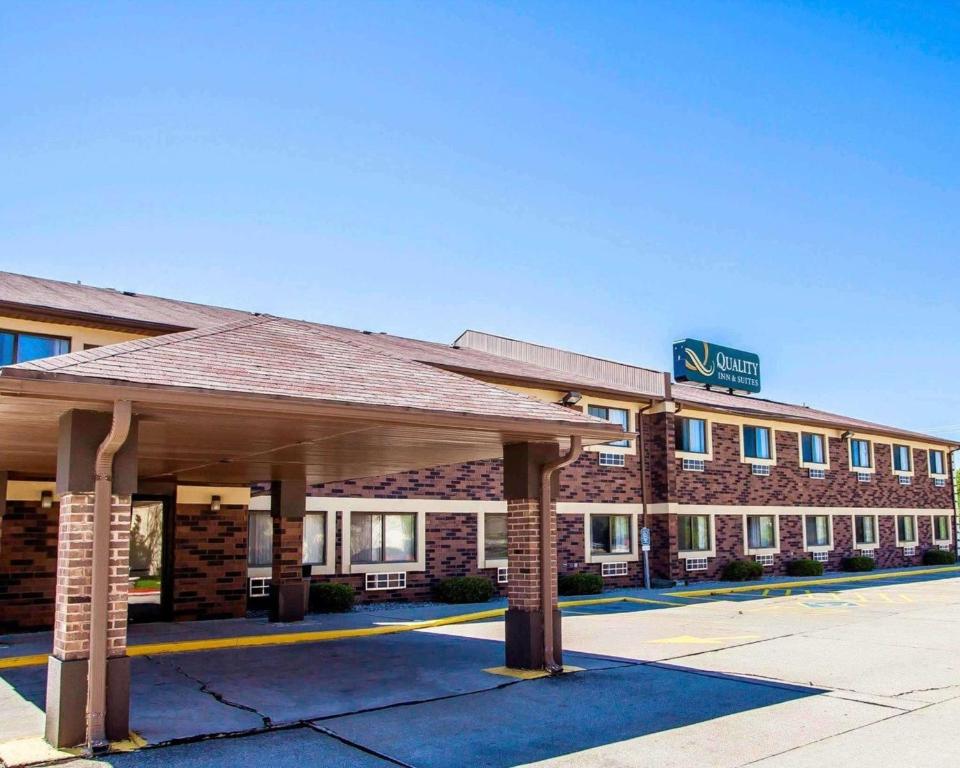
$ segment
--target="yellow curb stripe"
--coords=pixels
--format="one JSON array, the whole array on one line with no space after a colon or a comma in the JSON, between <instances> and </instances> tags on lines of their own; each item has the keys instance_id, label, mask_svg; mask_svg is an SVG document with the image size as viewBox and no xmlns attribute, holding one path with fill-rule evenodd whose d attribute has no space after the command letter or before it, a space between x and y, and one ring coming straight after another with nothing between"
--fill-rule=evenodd
<instances>
[{"instance_id":1,"label":"yellow curb stripe","mask_svg":"<svg viewBox=\"0 0 960 768\"><path fill-rule=\"evenodd\" d=\"M779 589L847 583L920 576L960 571L960 566L946 566L930 569L880 573L851 576L812 579L799 581L777 583L774 589ZM670 596L692 598L724 594L730 594L762 590L771 587L761 584L730 587L722 587L669 593Z\"/></svg>"},{"instance_id":2,"label":"yellow curb stripe","mask_svg":"<svg viewBox=\"0 0 960 768\"><path fill-rule=\"evenodd\" d=\"M5 669L25 667L36 666L42 665L46 663L48 655L31 655L27 656L0 658L0 669Z\"/></svg>"}]
</instances>

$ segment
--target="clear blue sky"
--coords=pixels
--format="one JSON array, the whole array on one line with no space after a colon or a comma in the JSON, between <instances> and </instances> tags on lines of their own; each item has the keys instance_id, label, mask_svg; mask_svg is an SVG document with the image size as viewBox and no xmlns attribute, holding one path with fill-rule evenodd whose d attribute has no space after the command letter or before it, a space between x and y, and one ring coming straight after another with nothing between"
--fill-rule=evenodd
<instances>
[{"instance_id":1,"label":"clear blue sky","mask_svg":"<svg viewBox=\"0 0 960 768\"><path fill-rule=\"evenodd\" d=\"M669 367L672 340L689 335L758 352L762 358L765 395L960 438L958 263L960 218L960 8L954 3L599 2L487 3L20 3L7 0L0 11L0 268L445 341L472 327L655 367Z\"/></svg>"}]
</instances>

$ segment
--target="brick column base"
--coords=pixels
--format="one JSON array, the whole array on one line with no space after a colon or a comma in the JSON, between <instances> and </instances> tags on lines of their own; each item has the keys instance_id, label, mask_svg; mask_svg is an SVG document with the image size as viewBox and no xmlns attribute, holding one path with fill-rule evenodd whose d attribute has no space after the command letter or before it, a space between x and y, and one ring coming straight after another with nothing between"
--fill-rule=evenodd
<instances>
[{"instance_id":1,"label":"brick column base","mask_svg":"<svg viewBox=\"0 0 960 768\"><path fill-rule=\"evenodd\" d=\"M68 493L61 496L60 509L53 651L48 663L45 736L56 747L71 747L84 743L86 734L86 698L89 643L94 504L94 493ZM126 655L127 627L127 602L129 586L129 549L131 496L113 496L111 509L110 568L108 603L108 646L106 735L110 740L126 739L129 734L129 660Z\"/></svg>"},{"instance_id":2,"label":"brick column base","mask_svg":"<svg viewBox=\"0 0 960 768\"><path fill-rule=\"evenodd\" d=\"M540 553L540 505L538 499L516 499L507 502L507 542L509 567L508 594L508 610L506 614L506 665L513 668L526 669L542 669L545 665L543 642L544 620L540 579L541 570ZM554 651L557 663L562 663L561 656L562 647L560 613L557 607L557 567L551 573L553 598L549 607L554 613ZM557 528L555 505L551 507L551 549L556 563Z\"/></svg>"},{"instance_id":3,"label":"brick column base","mask_svg":"<svg viewBox=\"0 0 960 768\"><path fill-rule=\"evenodd\" d=\"M273 554L271 588L271 621L282 622L300 621L304 618L307 606L309 581L303 577L302 556L302 542L303 518L283 516L274 511L273 516Z\"/></svg>"}]
</instances>

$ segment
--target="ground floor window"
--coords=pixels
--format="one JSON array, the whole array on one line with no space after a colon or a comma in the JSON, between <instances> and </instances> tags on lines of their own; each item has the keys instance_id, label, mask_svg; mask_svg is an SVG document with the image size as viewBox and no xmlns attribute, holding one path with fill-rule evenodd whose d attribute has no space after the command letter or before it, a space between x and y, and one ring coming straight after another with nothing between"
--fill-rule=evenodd
<instances>
[{"instance_id":1,"label":"ground floor window","mask_svg":"<svg viewBox=\"0 0 960 768\"><path fill-rule=\"evenodd\" d=\"M903 543L914 543L917 541L916 532L916 518L911 515L901 515L897 517L898 540Z\"/></svg>"},{"instance_id":2,"label":"ground floor window","mask_svg":"<svg viewBox=\"0 0 960 768\"><path fill-rule=\"evenodd\" d=\"M877 544L876 519L873 515L857 515L855 518L855 537L857 545L872 544Z\"/></svg>"},{"instance_id":3,"label":"ground floor window","mask_svg":"<svg viewBox=\"0 0 960 768\"><path fill-rule=\"evenodd\" d=\"M354 512L351 516L350 547L352 563L363 564L399 562L415 562L417 558L416 524L416 513L376 513Z\"/></svg>"},{"instance_id":4,"label":"ground floor window","mask_svg":"<svg viewBox=\"0 0 960 768\"><path fill-rule=\"evenodd\" d=\"M945 541L950 539L950 525L949 516L944 515L940 516L934 516L934 538L938 540Z\"/></svg>"},{"instance_id":5,"label":"ground floor window","mask_svg":"<svg viewBox=\"0 0 960 768\"><path fill-rule=\"evenodd\" d=\"M326 512L306 513L303 519L303 564L316 565L324 565L326 561Z\"/></svg>"},{"instance_id":6,"label":"ground floor window","mask_svg":"<svg viewBox=\"0 0 960 768\"><path fill-rule=\"evenodd\" d=\"M769 515L753 515L747 517L748 545L750 549L755 549L776 548L776 520L775 516Z\"/></svg>"},{"instance_id":7,"label":"ground floor window","mask_svg":"<svg viewBox=\"0 0 960 768\"><path fill-rule=\"evenodd\" d=\"M710 547L709 517L705 515L678 515L678 547L680 551L708 551Z\"/></svg>"},{"instance_id":8,"label":"ground floor window","mask_svg":"<svg viewBox=\"0 0 960 768\"><path fill-rule=\"evenodd\" d=\"M487 513L484 517L484 556L486 560L507 560L507 515L503 513Z\"/></svg>"},{"instance_id":9,"label":"ground floor window","mask_svg":"<svg viewBox=\"0 0 960 768\"><path fill-rule=\"evenodd\" d=\"M805 526L807 546L830 546L830 532L829 517L826 515L807 515L805 518Z\"/></svg>"},{"instance_id":10,"label":"ground floor window","mask_svg":"<svg viewBox=\"0 0 960 768\"><path fill-rule=\"evenodd\" d=\"M248 564L253 567L263 567L272 565L272 551L273 527L271 513L267 511L250 511L248 521Z\"/></svg>"},{"instance_id":11,"label":"ground floor window","mask_svg":"<svg viewBox=\"0 0 960 768\"><path fill-rule=\"evenodd\" d=\"M631 536L631 519L629 515L591 515L591 549L594 554L628 554L632 553Z\"/></svg>"}]
</instances>

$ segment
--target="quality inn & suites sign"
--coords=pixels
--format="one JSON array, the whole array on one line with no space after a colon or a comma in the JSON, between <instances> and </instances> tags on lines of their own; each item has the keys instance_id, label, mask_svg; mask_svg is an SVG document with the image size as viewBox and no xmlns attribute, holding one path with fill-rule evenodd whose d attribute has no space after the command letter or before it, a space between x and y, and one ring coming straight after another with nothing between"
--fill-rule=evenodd
<instances>
[{"instance_id":1,"label":"quality inn & suites sign","mask_svg":"<svg viewBox=\"0 0 960 768\"><path fill-rule=\"evenodd\" d=\"M685 339L674 343L674 379L679 382L690 382L750 393L760 392L761 385L759 356L754 354L694 339Z\"/></svg>"}]
</instances>

